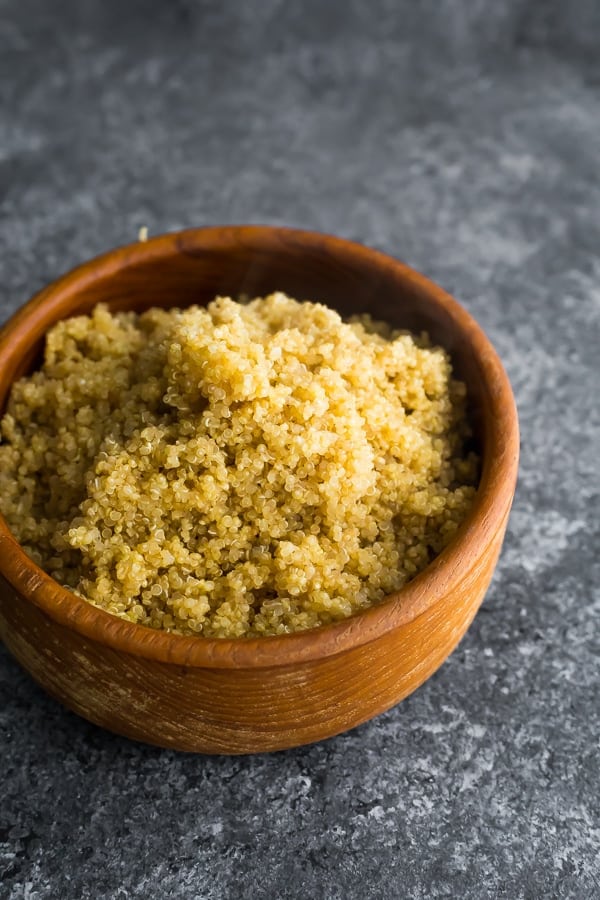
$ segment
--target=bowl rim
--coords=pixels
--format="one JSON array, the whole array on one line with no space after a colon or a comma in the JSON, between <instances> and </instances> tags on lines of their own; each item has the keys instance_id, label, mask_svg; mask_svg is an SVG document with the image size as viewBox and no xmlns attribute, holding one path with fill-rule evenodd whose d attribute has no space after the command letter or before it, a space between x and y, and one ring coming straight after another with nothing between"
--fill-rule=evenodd
<instances>
[{"instance_id":1,"label":"bowl rim","mask_svg":"<svg viewBox=\"0 0 600 900\"><path fill-rule=\"evenodd\" d=\"M256 669L285 666L327 658L376 640L384 634L410 622L434 605L469 570L505 523L509 513L516 484L519 450L519 430L516 406L509 379L492 344L476 321L455 299L428 278L393 257L356 242L315 231L268 225L223 225L168 232L144 241L117 247L74 268L45 287L11 316L0 331L0 377L7 362L30 346L30 326L42 317L47 317L68 298L72 298L99 279L106 278L132 266L216 247L222 250L239 242L271 253L280 241L323 251L337 258L359 260L375 269L386 270L427 297L427 301L444 309L459 330L466 334L488 386L492 406L488 412L492 453L487 452L474 504L448 546L412 581L379 603L342 621L292 634L244 638L212 638L171 634L123 620L93 605L58 584L25 554L0 513L0 574L15 591L61 625L121 653L185 667Z\"/></svg>"}]
</instances>

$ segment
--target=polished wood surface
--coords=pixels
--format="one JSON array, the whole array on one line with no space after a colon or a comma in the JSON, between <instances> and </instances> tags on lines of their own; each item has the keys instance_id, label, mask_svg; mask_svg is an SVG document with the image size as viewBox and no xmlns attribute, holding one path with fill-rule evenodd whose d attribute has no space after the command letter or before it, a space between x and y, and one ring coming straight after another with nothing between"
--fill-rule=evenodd
<instances>
[{"instance_id":1,"label":"polished wood surface","mask_svg":"<svg viewBox=\"0 0 600 900\"><path fill-rule=\"evenodd\" d=\"M7 647L40 684L64 704L98 724L130 737L169 747L202 752L243 753L279 749L318 740L343 731L394 705L429 677L459 642L481 603L496 564L514 492L518 461L518 421L510 383L490 342L464 309L436 285L389 256L337 238L289 229L252 226L188 230L115 250L78 268L36 295L0 331L0 408L4 408L11 382L36 364L47 329L59 319L91 309L99 300L116 309L207 303L216 293L261 295L279 289L297 298L322 301L347 315L365 311L401 327L427 331L451 352L456 372L467 382L482 463L481 483L472 510L451 544L430 566L402 590L379 605L343 622L304 633L278 637L223 640L168 635L117 619L79 599L53 581L24 554L0 517L0 634Z\"/></svg>"}]
</instances>

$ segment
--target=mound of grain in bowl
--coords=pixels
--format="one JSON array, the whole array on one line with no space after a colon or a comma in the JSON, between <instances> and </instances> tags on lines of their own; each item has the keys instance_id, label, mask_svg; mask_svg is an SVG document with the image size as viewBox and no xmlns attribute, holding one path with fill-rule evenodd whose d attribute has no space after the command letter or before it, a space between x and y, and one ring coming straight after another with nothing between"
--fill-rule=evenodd
<instances>
[{"instance_id":1,"label":"mound of grain in bowl","mask_svg":"<svg viewBox=\"0 0 600 900\"><path fill-rule=\"evenodd\" d=\"M2 424L0 451L0 503L9 525L30 556L59 582L108 612L154 628L215 637L277 634L305 629L342 619L378 601L413 577L446 545L468 509L475 491L477 459L462 452L467 434L464 385L453 379L448 354L421 338L394 331L367 318L347 323L325 305L299 302L279 293L244 304L218 297L209 307L112 314L101 305L91 314L60 322L48 333L42 369L15 383Z\"/></svg>"}]
</instances>

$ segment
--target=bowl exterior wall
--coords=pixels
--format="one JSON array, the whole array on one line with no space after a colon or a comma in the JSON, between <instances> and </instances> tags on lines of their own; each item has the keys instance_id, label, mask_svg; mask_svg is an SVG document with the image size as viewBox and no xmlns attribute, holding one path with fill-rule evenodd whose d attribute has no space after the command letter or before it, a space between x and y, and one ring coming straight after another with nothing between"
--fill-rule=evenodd
<instances>
[{"instance_id":1,"label":"bowl exterior wall","mask_svg":"<svg viewBox=\"0 0 600 900\"><path fill-rule=\"evenodd\" d=\"M12 654L44 689L70 709L94 723L129 738L179 750L208 753L240 754L278 750L325 739L355 726L392 707L422 684L442 663L458 643L474 617L491 579L504 536L506 521L467 571L460 570L442 597L417 617L372 641L339 654L299 664L248 669L185 667L125 654L87 638L53 620L47 613L17 594L7 582L0 579L0 636Z\"/></svg>"}]
</instances>

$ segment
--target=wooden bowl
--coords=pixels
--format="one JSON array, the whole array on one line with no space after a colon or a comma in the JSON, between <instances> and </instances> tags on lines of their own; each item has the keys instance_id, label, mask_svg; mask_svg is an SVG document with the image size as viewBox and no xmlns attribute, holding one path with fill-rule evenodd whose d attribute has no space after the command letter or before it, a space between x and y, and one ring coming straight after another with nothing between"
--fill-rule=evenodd
<instances>
[{"instance_id":1,"label":"wooden bowl","mask_svg":"<svg viewBox=\"0 0 600 900\"><path fill-rule=\"evenodd\" d=\"M212 639L171 635L126 622L88 604L59 585L29 559L0 517L0 634L9 650L43 688L71 709L95 723L133 739L182 750L221 754L270 751L309 743L340 733L390 708L424 682L453 650L475 615L491 579L503 538L516 483L519 443L517 414L509 381L492 345L470 315L439 287L401 263L381 253L335 237L284 228L247 226L187 230L117 249L83 265L44 289L11 318L0 333L0 409L4 409L12 382L37 364L46 331L61 318L88 311L101 300L114 310L207 303L217 293L261 295L280 289L297 298L319 300L347 315L366 311L397 326L426 331L451 352L456 372L467 383L482 460L481 481L472 510L449 546L418 577L384 602L342 622L298 634L246 639Z\"/></svg>"}]
</instances>

